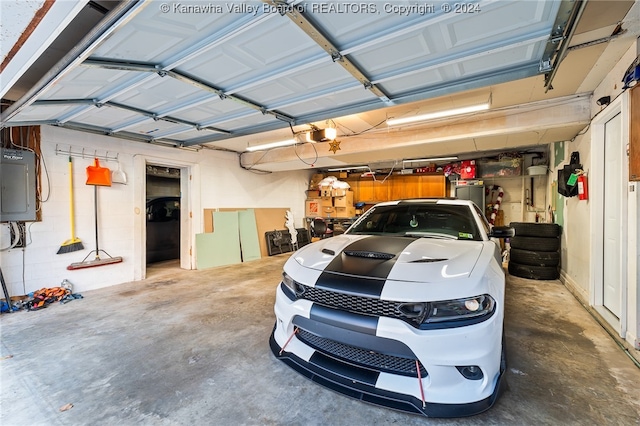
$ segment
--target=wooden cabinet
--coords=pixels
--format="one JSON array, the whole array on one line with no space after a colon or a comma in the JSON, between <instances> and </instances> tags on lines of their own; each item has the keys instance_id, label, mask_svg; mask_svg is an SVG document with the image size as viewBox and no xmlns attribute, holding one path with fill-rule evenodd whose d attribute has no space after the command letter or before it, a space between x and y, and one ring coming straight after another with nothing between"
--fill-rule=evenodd
<instances>
[{"instance_id":1,"label":"wooden cabinet","mask_svg":"<svg viewBox=\"0 0 640 426\"><path fill-rule=\"evenodd\" d=\"M447 197L446 178L444 175L422 175L418 177L421 186L420 193L420 197L424 198L437 197Z\"/></svg>"},{"instance_id":2,"label":"wooden cabinet","mask_svg":"<svg viewBox=\"0 0 640 426\"><path fill-rule=\"evenodd\" d=\"M431 175L395 175L389 176L385 181L384 177L377 177L377 181L372 178L350 178L344 179L349 183L354 194L354 202L363 202L370 204L386 201L402 199L421 198L438 198L447 196L447 188L445 175L440 174L435 174Z\"/></svg>"}]
</instances>

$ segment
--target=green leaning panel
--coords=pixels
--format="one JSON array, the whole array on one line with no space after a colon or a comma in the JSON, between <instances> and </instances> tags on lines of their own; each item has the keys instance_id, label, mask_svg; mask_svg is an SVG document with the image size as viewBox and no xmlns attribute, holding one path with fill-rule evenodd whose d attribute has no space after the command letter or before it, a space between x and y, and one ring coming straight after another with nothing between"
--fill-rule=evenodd
<instances>
[{"instance_id":1,"label":"green leaning panel","mask_svg":"<svg viewBox=\"0 0 640 426\"><path fill-rule=\"evenodd\" d=\"M252 208L247 210L242 210L238 211L241 250L242 254L242 260L243 262L260 259L261 257L260 245L258 237L258 233L255 215L255 212Z\"/></svg>"},{"instance_id":2,"label":"green leaning panel","mask_svg":"<svg viewBox=\"0 0 640 426\"><path fill-rule=\"evenodd\" d=\"M239 229L238 212L213 212L214 223L214 233L196 234L196 258L197 269L205 269L213 267L241 263L240 241L238 237Z\"/></svg>"}]
</instances>

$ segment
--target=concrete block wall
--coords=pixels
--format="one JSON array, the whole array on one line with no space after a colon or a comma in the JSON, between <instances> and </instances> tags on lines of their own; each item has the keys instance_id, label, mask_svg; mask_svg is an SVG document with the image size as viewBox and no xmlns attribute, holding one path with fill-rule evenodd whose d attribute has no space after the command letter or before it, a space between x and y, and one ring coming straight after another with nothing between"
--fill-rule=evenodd
<instances>
[{"instance_id":1,"label":"concrete block wall","mask_svg":"<svg viewBox=\"0 0 640 426\"><path fill-rule=\"evenodd\" d=\"M42 169L42 222L26 222L28 246L24 249L15 248L1 252L0 266L11 295L23 295L41 288L59 286L64 278L74 283L74 291L80 292L139 279L140 259L136 244L140 245L143 236L144 212L144 189L145 162L192 165L190 205L192 215L190 227L192 235L203 232L202 209L224 207L286 207L291 209L297 219L297 226L303 226L305 192L311 173L306 170L265 174L252 173L240 168L236 154L221 151L201 150L197 152L157 146L48 126L43 126L41 147L46 167ZM86 185L86 167L92 163L94 154L111 158L117 155L121 168L127 175L128 185L114 184L110 187L98 187L98 229L101 248L113 256L123 256L123 263L71 271L66 269L69 264L80 261L95 248L93 186ZM66 148L78 153L84 149L86 158L73 157L73 174L76 236L81 239L85 250L56 255L62 243L71 237L69 218L68 155L55 152ZM3 248L9 245L8 225L2 223L0 230ZM113 161L101 161L102 165L116 170L118 164Z\"/></svg>"}]
</instances>

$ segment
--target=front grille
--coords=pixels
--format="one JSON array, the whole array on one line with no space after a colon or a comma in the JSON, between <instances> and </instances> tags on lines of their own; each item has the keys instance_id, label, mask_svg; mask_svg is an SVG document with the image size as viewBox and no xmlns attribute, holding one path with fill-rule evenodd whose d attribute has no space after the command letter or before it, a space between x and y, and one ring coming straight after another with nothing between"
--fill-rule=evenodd
<instances>
[{"instance_id":1,"label":"front grille","mask_svg":"<svg viewBox=\"0 0 640 426\"><path fill-rule=\"evenodd\" d=\"M347 345L328 339L320 337L299 328L297 335L299 340L318 351L334 358L369 369L405 376L417 377L416 364L416 360L378 353ZM419 362L421 377L427 377L427 372L423 365Z\"/></svg>"},{"instance_id":2,"label":"front grille","mask_svg":"<svg viewBox=\"0 0 640 426\"><path fill-rule=\"evenodd\" d=\"M417 328L420 324L421 320L415 316L408 315L398 308L406 302L389 301L335 292L299 284L297 284L305 289L300 295L298 292L298 298L302 298L324 306L354 313L372 316L380 316L394 318L402 320Z\"/></svg>"}]
</instances>

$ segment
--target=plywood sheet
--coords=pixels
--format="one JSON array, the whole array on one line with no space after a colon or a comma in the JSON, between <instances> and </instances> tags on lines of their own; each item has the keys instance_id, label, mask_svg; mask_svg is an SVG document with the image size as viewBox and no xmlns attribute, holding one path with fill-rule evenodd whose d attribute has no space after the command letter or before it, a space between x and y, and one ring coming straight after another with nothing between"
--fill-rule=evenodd
<instances>
[{"instance_id":1,"label":"plywood sheet","mask_svg":"<svg viewBox=\"0 0 640 426\"><path fill-rule=\"evenodd\" d=\"M211 233L196 234L196 261L197 269L205 269L213 267L241 263L241 258L238 216L237 212L213 212L213 219L216 224L216 231Z\"/></svg>"},{"instance_id":2,"label":"plywood sheet","mask_svg":"<svg viewBox=\"0 0 640 426\"><path fill-rule=\"evenodd\" d=\"M286 228L285 224L287 208L265 208L261 209L255 209L256 221L259 238L260 248L262 256L265 257L269 255L269 252L265 236L265 232ZM300 218L296 218L296 222L298 222Z\"/></svg>"},{"instance_id":3,"label":"plywood sheet","mask_svg":"<svg viewBox=\"0 0 640 426\"><path fill-rule=\"evenodd\" d=\"M258 238L258 232L256 222L255 212L253 209L251 209L237 211L239 223L239 235L243 262L260 259L261 257L260 244Z\"/></svg>"},{"instance_id":4,"label":"plywood sheet","mask_svg":"<svg viewBox=\"0 0 640 426\"><path fill-rule=\"evenodd\" d=\"M286 218L286 212L290 208L254 208L258 239L260 246L260 253L262 257L268 257L269 253L265 237L265 232L286 228L285 224ZM247 210L247 208L220 208L218 209L204 209L204 227L205 233L209 233L213 232L216 225L214 224L213 213L220 211L240 211ZM295 218L295 223L298 227L302 218Z\"/></svg>"}]
</instances>

